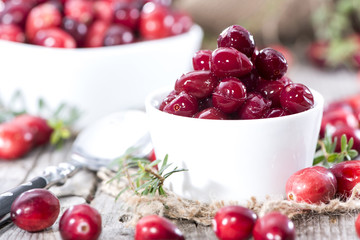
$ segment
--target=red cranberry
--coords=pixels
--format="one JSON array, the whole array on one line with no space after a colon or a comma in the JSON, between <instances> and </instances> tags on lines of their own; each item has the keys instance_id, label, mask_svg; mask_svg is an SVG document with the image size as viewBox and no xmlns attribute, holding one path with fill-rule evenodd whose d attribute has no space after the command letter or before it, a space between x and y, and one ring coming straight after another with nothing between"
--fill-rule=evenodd
<instances>
[{"instance_id":1,"label":"red cranberry","mask_svg":"<svg viewBox=\"0 0 360 240\"><path fill-rule=\"evenodd\" d=\"M271 105L271 101L261 96L261 94L255 93L250 93L247 99L240 109L238 113L238 118L241 119L259 119L263 117L265 113L269 110Z\"/></svg>"},{"instance_id":2,"label":"red cranberry","mask_svg":"<svg viewBox=\"0 0 360 240\"><path fill-rule=\"evenodd\" d=\"M211 70L216 76L221 77L229 77L227 76L238 77L244 76L252 71L252 64L250 60L244 54L233 48L221 47L214 50L212 54L211 65Z\"/></svg>"},{"instance_id":3,"label":"red cranberry","mask_svg":"<svg viewBox=\"0 0 360 240\"><path fill-rule=\"evenodd\" d=\"M194 115L195 118L204 119L213 119L224 120L228 119L227 115L226 114L222 112L218 109L214 107L212 107L203 110Z\"/></svg>"},{"instance_id":4,"label":"red cranberry","mask_svg":"<svg viewBox=\"0 0 360 240\"><path fill-rule=\"evenodd\" d=\"M226 206L217 211L213 220L212 226L215 233L220 240L228 240L249 239L252 235L252 231L254 227L255 223L257 219L257 215L251 210L241 206Z\"/></svg>"},{"instance_id":5,"label":"red cranberry","mask_svg":"<svg viewBox=\"0 0 360 240\"><path fill-rule=\"evenodd\" d=\"M185 239L182 233L173 223L166 219L162 217L155 215L150 215L144 217L138 221L136 225L135 234L134 240L157 240L162 239L181 240Z\"/></svg>"},{"instance_id":6,"label":"red cranberry","mask_svg":"<svg viewBox=\"0 0 360 240\"><path fill-rule=\"evenodd\" d=\"M193 71L183 75L176 81L175 86L175 91L180 92L184 91L193 96L200 99L202 98L209 97L212 93L217 83L217 79L213 77L212 73L209 71Z\"/></svg>"},{"instance_id":7,"label":"red cranberry","mask_svg":"<svg viewBox=\"0 0 360 240\"><path fill-rule=\"evenodd\" d=\"M338 125L333 127L335 127L335 128L332 134L333 141L336 137L337 138L337 142L335 150L336 152L340 152L341 150L341 139L342 135L346 135L348 140L351 138L353 138L354 143L353 145L353 149L358 150L356 151L360 152L360 130L344 125Z\"/></svg>"},{"instance_id":8,"label":"red cranberry","mask_svg":"<svg viewBox=\"0 0 360 240\"><path fill-rule=\"evenodd\" d=\"M294 82L289 78L285 76L284 76L278 80L279 82L283 83L284 86L288 86L286 85L290 84Z\"/></svg>"},{"instance_id":9,"label":"red cranberry","mask_svg":"<svg viewBox=\"0 0 360 240\"><path fill-rule=\"evenodd\" d=\"M282 214L278 212L271 212L258 219L253 230L253 236L254 240L267 240L265 239L272 240L291 240L295 239L295 228L293 223L287 216Z\"/></svg>"},{"instance_id":10,"label":"red cranberry","mask_svg":"<svg viewBox=\"0 0 360 240\"><path fill-rule=\"evenodd\" d=\"M218 46L219 47L232 47L243 53L248 57L250 58L253 54L255 48L255 44L253 36L244 28L238 25L232 25L225 29L219 36L217 40Z\"/></svg>"},{"instance_id":11,"label":"red cranberry","mask_svg":"<svg viewBox=\"0 0 360 240\"><path fill-rule=\"evenodd\" d=\"M257 91L261 93L263 96L272 101L272 106L275 107L279 107L281 106L280 101L280 94L282 90L285 86L283 82L279 81L271 81L264 80L260 81L257 87Z\"/></svg>"},{"instance_id":12,"label":"red cranberry","mask_svg":"<svg viewBox=\"0 0 360 240\"><path fill-rule=\"evenodd\" d=\"M46 29L43 29L38 31L35 36L33 40L34 44L43 46L47 47L62 48L76 48L76 42L72 36L63 30L59 28L50 28Z\"/></svg>"},{"instance_id":13,"label":"red cranberry","mask_svg":"<svg viewBox=\"0 0 360 240\"><path fill-rule=\"evenodd\" d=\"M23 1L9 1L5 3L4 8L0 13L0 23L5 24L13 24L17 25L22 28L25 25L26 19L30 11L32 6L29 2Z\"/></svg>"},{"instance_id":14,"label":"red cranberry","mask_svg":"<svg viewBox=\"0 0 360 240\"><path fill-rule=\"evenodd\" d=\"M81 23L83 23L88 24L92 22L94 15L93 1L87 0L67 0L65 3L64 8L64 12L65 16L73 19Z\"/></svg>"},{"instance_id":15,"label":"red cranberry","mask_svg":"<svg viewBox=\"0 0 360 240\"><path fill-rule=\"evenodd\" d=\"M63 19L62 28L74 38L76 42L78 47L80 47L84 45L86 37L88 30L88 28L86 24L82 23L70 18L64 17Z\"/></svg>"},{"instance_id":16,"label":"red cranberry","mask_svg":"<svg viewBox=\"0 0 360 240\"><path fill-rule=\"evenodd\" d=\"M246 99L247 94L246 89L243 83L236 78L227 78L223 79L215 89L212 98L213 106L219 109L225 113L232 113L238 110L241 105L243 104Z\"/></svg>"},{"instance_id":17,"label":"red cranberry","mask_svg":"<svg viewBox=\"0 0 360 240\"><path fill-rule=\"evenodd\" d=\"M174 22L170 29L171 35L177 35L189 31L193 24L193 23L192 19L190 15L184 12L173 12Z\"/></svg>"},{"instance_id":18,"label":"red cranberry","mask_svg":"<svg viewBox=\"0 0 360 240\"><path fill-rule=\"evenodd\" d=\"M140 11L136 5L134 4L129 4L121 2L115 2L114 5L114 23L120 24L125 26L129 28L133 31L137 30L138 28L139 21L140 17Z\"/></svg>"},{"instance_id":19,"label":"red cranberry","mask_svg":"<svg viewBox=\"0 0 360 240\"><path fill-rule=\"evenodd\" d=\"M113 3L109 1L96 1L93 3L94 9L94 19L103 21L109 23L109 24L113 22Z\"/></svg>"},{"instance_id":20,"label":"red cranberry","mask_svg":"<svg viewBox=\"0 0 360 240\"><path fill-rule=\"evenodd\" d=\"M327 65L327 60L326 58L329 47L329 43L327 42L313 42L309 47L307 52L307 56L310 60L315 66L323 68L324 67Z\"/></svg>"},{"instance_id":21,"label":"red cranberry","mask_svg":"<svg viewBox=\"0 0 360 240\"><path fill-rule=\"evenodd\" d=\"M23 193L15 199L11 207L11 218L15 225L16 225L20 228L30 232L35 232L43 230L53 225L57 218L59 214L60 210L60 203L57 197L49 191L45 189L34 189Z\"/></svg>"},{"instance_id":22,"label":"red cranberry","mask_svg":"<svg viewBox=\"0 0 360 240\"><path fill-rule=\"evenodd\" d=\"M297 113L305 111L313 107L314 105L314 100L313 96L311 92L305 85L298 83L292 83L294 84L289 84L284 88L283 89L280 94L280 102L282 107L291 113Z\"/></svg>"},{"instance_id":23,"label":"red cranberry","mask_svg":"<svg viewBox=\"0 0 360 240\"><path fill-rule=\"evenodd\" d=\"M109 24L107 22L98 20L99 21L95 21L89 28L88 33L85 40L85 47L99 47L103 46L104 39L108 28L109 28Z\"/></svg>"},{"instance_id":24,"label":"red cranberry","mask_svg":"<svg viewBox=\"0 0 360 240\"><path fill-rule=\"evenodd\" d=\"M324 107L324 112L323 110L324 115L333 111L342 110L348 112L353 113L353 109L351 105L348 102L344 101L334 101Z\"/></svg>"},{"instance_id":25,"label":"red cranberry","mask_svg":"<svg viewBox=\"0 0 360 240\"><path fill-rule=\"evenodd\" d=\"M256 90L257 86L261 80L261 79L257 73L255 69L253 69L250 73L246 75L241 77L240 80L245 86L248 92L252 92Z\"/></svg>"},{"instance_id":26,"label":"red cranberry","mask_svg":"<svg viewBox=\"0 0 360 240\"><path fill-rule=\"evenodd\" d=\"M99 235L101 234L102 226L102 221L101 216L98 211L94 208L87 204L76 205L71 207L65 211L60 220L59 225L59 229L61 236L63 240L73 240L77 239L88 240L94 240L98 239Z\"/></svg>"},{"instance_id":27,"label":"red cranberry","mask_svg":"<svg viewBox=\"0 0 360 240\"><path fill-rule=\"evenodd\" d=\"M272 118L284 116L288 115L284 109L280 108L271 108L264 114L263 118Z\"/></svg>"},{"instance_id":28,"label":"red cranberry","mask_svg":"<svg viewBox=\"0 0 360 240\"><path fill-rule=\"evenodd\" d=\"M351 161L346 161L333 165L330 169L330 170L334 175L336 177L337 183L337 196L341 198L343 200L345 200L351 196L353 188L354 188L356 184L360 183L360 161L358 160L353 160Z\"/></svg>"},{"instance_id":29,"label":"red cranberry","mask_svg":"<svg viewBox=\"0 0 360 240\"><path fill-rule=\"evenodd\" d=\"M132 43L135 41L135 37L133 33L130 29L126 27L121 25L117 25L113 24L108 28L104 38L104 42L103 45L106 46L112 46L126 44Z\"/></svg>"},{"instance_id":30,"label":"red cranberry","mask_svg":"<svg viewBox=\"0 0 360 240\"><path fill-rule=\"evenodd\" d=\"M286 73L287 69L287 64L286 60L283 55L279 52L271 48L266 48L261 50L256 58L255 65L256 68L260 76L265 79L270 80L275 80L279 79Z\"/></svg>"},{"instance_id":31,"label":"red cranberry","mask_svg":"<svg viewBox=\"0 0 360 240\"><path fill-rule=\"evenodd\" d=\"M360 238L360 214L359 214L355 222L355 226L356 232L358 237Z\"/></svg>"},{"instance_id":32,"label":"red cranberry","mask_svg":"<svg viewBox=\"0 0 360 240\"><path fill-rule=\"evenodd\" d=\"M159 107L159 110L163 111L164 107L173 100L174 100L177 95L176 91L174 90L168 94L167 97L165 97Z\"/></svg>"},{"instance_id":33,"label":"red cranberry","mask_svg":"<svg viewBox=\"0 0 360 240\"><path fill-rule=\"evenodd\" d=\"M9 122L0 124L0 159L9 160L20 158L30 151L33 144L33 137L34 137L32 133L29 129L24 126L15 123Z\"/></svg>"},{"instance_id":34,"label":"red cranberry","mask_svg":"<svg viewBox=\"0 0 360 240\"><path fill-rule=\"evenodd\" d=\"M170 102L164 107L163 111L171 114L188 117L191 117L198 112L198 103L196 98L191 95L185 92L182 92L178 95Z\"/></svg>"},{"instance_id":35,"label":"red cranberry","mask_svg":"<svg viewBox=\"0 0 360 240\"><path fill-rule=\"evenodd\" d=\"M5 40L16 42L21 42L21 43L25 42L25 35L24 33L19 26L12 24L0 24L0 39Z\"/></svg>"},{"instance_id":36,"label":"red cranberry","mask_svg":"<svg viewBox=\"0 0 360 240\"><path fill-rule=\"evenodd\" d=\"M333 126L342 125L346 125L352 128L358 128L359 126L359 122L355 115L347 109L341 108L330 111L324 112L321 124L320 132L320 136L324 136L326 129L327 125L329 124Z\"/></svg>"},{"instance_id":37,"label":"red cranberry","mask_svg":"<svg viewBox=\"0 0 360 240\"><path fill-rule=\"evenodd\" d=\"M258 51L257 47L255 47L254 51L251 57L251 58L252 63L255 63L256 57L257 57L259 53L259 49Z\"/></svg>"},{"instance_id":38,"label":"red cranberry","mask_svg":"<svg viewBox=\"0 0 360 240\"><path fill-rule=\"evenodd\" d=\"M209 108L213 107L212 98L212 96L210 97L199 100L199 111L201 111L207 108Z\"/></svg>"},{"instance_id":39,"label":"red cranberry","mask_svg":"<svg viewBox=\"0 0 360 240\"><path fill-rule=\"evenodd\" d=\"M296 172L287 180L286 187L286 192L288 200L299 202L303 202L315 204L326 203L333 199L336 193L337 186L337 182L335 177L333 173L328 169L324 167L318 166L313 166L300 170Z\"/></svg>"},{"instance_id":40,"label":"red cranberry","mask_svg":"<svg viewBox=\"0 0 360 240\"><path fill-rule=\"evenodd\" d=\"M199 51L195 53L192 59L193 65L193 69L196 70L210 70L210 64L212 52L211 50L199 50Z\"/></svg>"}]
</instances>

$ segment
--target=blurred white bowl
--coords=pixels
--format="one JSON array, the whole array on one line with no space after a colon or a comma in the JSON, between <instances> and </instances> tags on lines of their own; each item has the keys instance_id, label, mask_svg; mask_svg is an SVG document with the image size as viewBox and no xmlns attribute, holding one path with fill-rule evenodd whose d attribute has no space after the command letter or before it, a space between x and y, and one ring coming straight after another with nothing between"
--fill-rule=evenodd
<instances>
[{"instance_id":1,"label":"blurred white bowl","mask_svg":"<svg viewBox=\"0 0 360 240\"><path fill-rule=\"evenodd\" d=\"M175 166L188 169L188 171L174 174L169 178L170 186L174 192L185 198L207 202L214 200L237 200L242 201L248 199L252 196L263 197L267 194L271 195L284 196L286 180L296 171L312 165L317 140L321 122L324 99L318 92L312 90L315 101L314 108L307 111L292 115L276 118L252 120L213 120L190 118L173 115L160 111L158 107L162 100L171 90L167 89L154 92L146 98L146 109L148 116L150 133L157 157L162 159L167 153L170 161Z\"/></svg>"},{"instance_id":2,"label":"blurred white bowl","mask_svg":"<svg viewBox=\"0 0 360 240\"><path fill-rule=\"evenodd\" d=\"M191 60L194 53L200 48L203 35L203 31L198 25L194 25L189 32L180 35L162 39L119 46L85 49L60 49L48 48L26 44L16 43L0 40L0 50L1 54L0 61L0 97L4 102L8 102L13 93L17 90L21 90L29 110L33 113L37 108L37 101L41 96L53 108L64 102L78 107L83 113L82 117L77 126L81 128L99 118L115 111L134 108L144 108L144 102L146 95L162 86L171 84L183 73L189 71L191 67Z\"/></svg>"}]
</instances>

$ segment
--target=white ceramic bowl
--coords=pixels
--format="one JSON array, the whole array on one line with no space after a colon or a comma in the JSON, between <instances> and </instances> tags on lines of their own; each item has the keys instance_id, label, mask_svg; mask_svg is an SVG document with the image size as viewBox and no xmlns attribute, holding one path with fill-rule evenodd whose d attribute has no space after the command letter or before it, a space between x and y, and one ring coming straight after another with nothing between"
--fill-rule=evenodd
<instances>
[{"instance_id":1,"label":"white ceramic bowl","mask_svg":"<svg viewBox=\"0 0 360 240\"><path fill-rule=\"evenodd\" d=\"M49 103L50 107L55 108L63 101L76 106L84 113L78 126L82 127L91 122L114 111L137 108L144 108L144 101L147 94L165 85L172 84L182 73L191 70L191 60L194 53L200 48L203 34L202 30L198 25L194 25L189 32L180 35L157 40L141 42L127 45L87 49L60 49L48 48L27 44L16 43L0 40L0 50L1 54L0 61L0 98L7 103L12 95L16 90L21 90L30 111L34 112L37 107L37 101L41 96Z\"/></svg>"},{"instance_id":2,"label":"white ceramic bowl","mask_svg":"<svg viewBox=\"0 0 360 240\"><path fill-rule=\"evenodd\" d=\"M173 115L160 111L158 107L162 100L171 90L167 89L154 92L146 98L146 109L148 116L148 122L151 136L157 157L162 158L168 153L169 161L175 166L188 169L189 171L172 175L169 179L170 187L176 193L185 198L207 202L214 200L235 200L242 201L248 199L252 196L261 197L268 195L284 196L286 180L296 171L306 167L311 166L316 146L321 120L324 101L322 96L312 89L315 101L314 107L307 111L292 115L276 118L253 120L213 120L189 118Z\"/></svg>"}]
</instances>

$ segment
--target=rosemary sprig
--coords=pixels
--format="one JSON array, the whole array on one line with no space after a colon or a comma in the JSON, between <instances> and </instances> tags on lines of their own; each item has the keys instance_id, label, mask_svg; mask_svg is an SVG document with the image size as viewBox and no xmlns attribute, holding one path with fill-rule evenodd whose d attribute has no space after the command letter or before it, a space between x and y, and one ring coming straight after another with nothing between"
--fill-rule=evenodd
<instances>
[{"instance_id":1,"label":"rosemary sprig","mask_svg":"<svg viewBox=\"0 0 360 240\"><path fill-rule=\"evenodd\" d=\"M341 148L340 152L335 152L336 146L338 140L336 136L332 141L332 136L328 127L326 130L324 139L320 139L318 142L318 150L315 154L315 157L313 161L313 165L321 164L326 167L330 167L330 166L345 160L350 160L355 158L359 153L354 149L352 149L354 141L352 137L348 142L346 134L341 135L341 145L340 143Z\"/></svg>"},{"instance_id":2,"label":"rosemary sprig","mask_svg":"<svg viewBox=\"0 0 360 240\"><path fill-rule=\"evenodd\" d=\"M163 186L165 180L173 174L178 172L187 171L187 169L179 169L176 167L170 171L165 171L173 164L169 163L168 165L168 156L167 154L163 160L158 159L152 162L145 158L141 158L135 157L136 148L129 148L125 153L125 154L118 158L111 164L112 166L117 165L118 169L116 174L109 182L116 180L120 181L120 179L125 178L127 181L127 186L118 194L116 198L117 198L124 192L130 188L135 194L140 195L154 195L157 193L160 195L165 196L167 195L165 190ZM161 164L160 170L157 168Z\"/></svg>"}]
</instances>

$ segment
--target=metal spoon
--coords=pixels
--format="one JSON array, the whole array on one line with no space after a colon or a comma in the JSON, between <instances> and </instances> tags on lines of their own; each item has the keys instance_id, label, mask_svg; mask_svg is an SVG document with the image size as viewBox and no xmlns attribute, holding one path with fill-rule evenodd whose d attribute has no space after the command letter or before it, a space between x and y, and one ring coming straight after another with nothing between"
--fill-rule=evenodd
<instances>
[{"instance_id":1,"label":"metal spoon","mask_svg":"<svg viewBox=\"0 0 360 240\"><path fill-rule=\"evenodd\" d=\"M141 111L131 110L132 111L117 112L103 118L81 131L73 144L69 161L61 163L56 166L50 166L46 168L40 176L34 178L27 182L5 192L0 195L0 220L10 212L12 202L22 193L28 190L38 188L48 188L54 185L61 185L65 183L67 179L71 177L81 169L85 168L95 172L101 167L106 166L114 159L124 154L128 148L133 147L136 149L135 155L141 157L147 156L152 149L152 146L149 133L148 133L145 113Z\"/></svg>"}]
</instances>

